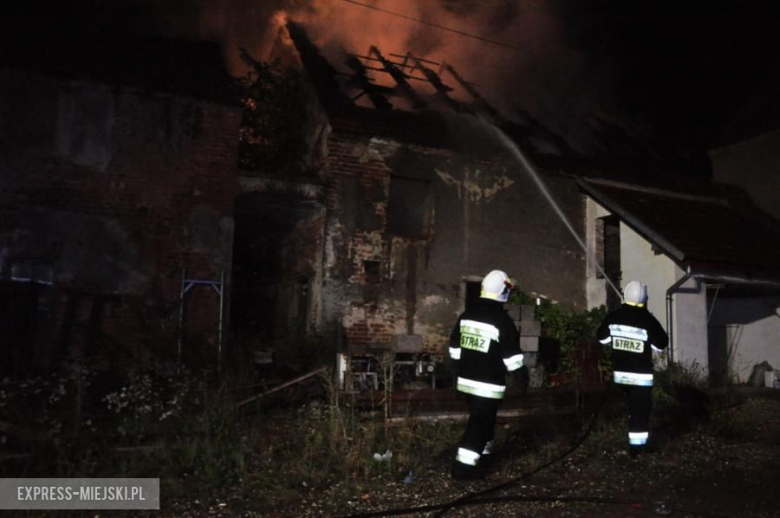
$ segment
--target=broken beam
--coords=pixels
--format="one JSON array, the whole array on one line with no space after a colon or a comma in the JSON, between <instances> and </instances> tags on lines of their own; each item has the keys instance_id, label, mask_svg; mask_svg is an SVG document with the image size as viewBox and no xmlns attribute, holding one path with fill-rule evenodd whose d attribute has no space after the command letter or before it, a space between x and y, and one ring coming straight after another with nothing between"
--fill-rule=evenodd
<instances>
[{"instance_id":1,"label":"broken beam","mask_svg":"<svg viewBox=\"0 0 780 518\"><path fill-rule=\"evenodd\" d=\"M423 64L422 60L412 56L411 58L417 62L415 68L419 69L427 79L430 84L433 85L436 90L437 97L445 104L451 107L454 111L458 112L465 111L463 105L459 102L451 97L448 92L452 91L453 89L442 82L438 74Z\"/></svg>"},{"instance_id":2,"label":"broken beam","mask_svg":"<svg viewBox=\"0 0 780 518\"><path fill-rule=\"evenodd\" d=\"M387 59L383 57L381 53L377 47L372 46L369 53L373 53L381 62L385 69L397 83L399 89L404 95L410 99L415 109L423 109L427 108L427 103L419 97L412 87L411 87L406 79L406 74L403 72Z\"/></svg>"},{"instance_id":3,"label":"broken beam","mask_svg":"<svg viewBox=\"0 0 780 518\"><path fill-rule=\"evenodd\" d=\"M355 75L353 81L368 95L371 101L377 109L384 110L392 109L393 105L379 92L377 86L371 83L367 75L366 67L357 57L351 56L346 61L346 65L354 71Z\"/></svg>"},{"instance_id":4,"label":"broken beam","mask_svg":"<svg viewBox=\"0 0 780 518\"><path fill-rule=\"evenodd\" d=\"M467 91L479 106L493 118L498 118L498 113L473 87L473 86L462 78L453 67L448 64L443 64L442 68L451 74L454 79Z\"/></svg>"},{"instance_id":5,"label":"broken beam","mask_svg":"<svg viewBox=\"0 0 780 518\"><path fill-rule=\"evenodd\" d=\"M328 367L322 366L322 367L303 375L290 380L278 386L240 401L237 405L239 408L249 403L262 398L285 388L320 374L326 371Z\"/></svg>"},{"instance_id":6,"label":"broken beam","mask_svg":"<svg viewBox=\"0 0 780 518\"><path fill-rule=\"evenodd\" d=\"M406 55L402 55L390 53L389 55L393 57L402 58L406 59L411 58L417 61L426 63L437 66L440 66L441 64L437 62L414 56L410 52ZM409 66L408 64L404 66Z\"/></svg>"}]
</instances>

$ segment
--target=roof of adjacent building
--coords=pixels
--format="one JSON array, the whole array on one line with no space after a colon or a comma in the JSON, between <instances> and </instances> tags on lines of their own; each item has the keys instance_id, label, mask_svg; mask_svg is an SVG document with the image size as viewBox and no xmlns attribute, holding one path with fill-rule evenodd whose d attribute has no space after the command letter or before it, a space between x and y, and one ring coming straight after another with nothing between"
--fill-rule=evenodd
<instances>
[{"instance_id":1,"label":"roof of adjacent building","mask_svg":"<svg viewBox=\"0 0 780 518\"><path fill-rule=\"evenodd\" d=\"M648 187L603 180L584 180L579 181L585 192L653 244L655 248L667 255L684 268L690 267L694 275L715 278L729 278L746 282L780 283L780 223L752 206L748 200L729 195L715 184L695 195L693 189L683 191Z\"/></svg>"}]
</instances>

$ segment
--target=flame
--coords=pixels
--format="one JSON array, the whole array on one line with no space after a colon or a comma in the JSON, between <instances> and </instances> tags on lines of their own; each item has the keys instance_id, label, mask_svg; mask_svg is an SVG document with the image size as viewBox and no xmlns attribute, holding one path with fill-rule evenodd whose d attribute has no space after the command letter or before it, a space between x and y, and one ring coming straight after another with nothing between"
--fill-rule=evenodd
<instances>
[{"instance_id":1,"label":"flame","mask_svg":"<svg viewBox=\"0 0 780 518\"><path fill-rule=\"evenodd\" d=\"M387 58L391 53L404 54L411 50L416 56L440 63L445 62L453 66L466 80L476 83L479 91L502 112L510 113L519 105L540 118L565 111L570 112L577 102L584 99L583 89L589 89L588 94L598 93L583 76L587 75L584 57L565 44L562 23L544 1L479 2L396 0L361 0L375 7L493 41L499 45L340 0L317 0L310 3L307 10L290 11L289 18L306 26L309 35L332 63L340 67L345 52L366 55L370 46L377 46ZM560 99L567 99L568 105L562 107Z\"/></svg>"},{"instance_id":2,"label":"flame","mask_svg":"<svg viewBox=\"0 0 780 518\"><path fill-rule=\"evenodd\" d=\"M277 30L287 24L288 18L288 14L285 10L281 10L274 13L271 19L271 26L272 30Z\"/></svg>"},{"instance_id":3,"label":"flame","mask_svg":"<svg viewBox=\"0 0 780 518\"><path fill-rule=\"evenodd\" d=\"M593 110L609 111L612 93L603 83L604 70L594 70L586 55L565 42L566 22L554 11L556 2L536 0L515 0L500 2L457 0L359 0L371 6L501 43L501 46L341 0L223 0L216 2L205 0L171 0L162 5L150 0L143 0L154 6L158 27L169 36L216 40L222 43L230 73L241 76L247 71L239 56L238 48L245 48L257 59L268 59L281 26L289 19L305 25L310 37L332 64L341 67L345 53L365 55L373 44L385 54L412 52L419 57L452 65L464 79L476 83L478 91L501 112L510 116L519 106L541 120L563 129Z\"/></svg>"}]
</instances>

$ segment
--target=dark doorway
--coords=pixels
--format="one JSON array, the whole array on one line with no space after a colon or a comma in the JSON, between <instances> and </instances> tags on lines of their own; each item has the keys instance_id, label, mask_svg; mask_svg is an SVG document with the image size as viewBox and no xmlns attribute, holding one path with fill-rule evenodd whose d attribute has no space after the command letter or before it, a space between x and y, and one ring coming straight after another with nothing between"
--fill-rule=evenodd
<instances>
[{"instance_id":1,"label":"dark doorway","mask_svg":"<svg viewBox=\"0 0 780 518\"><path fill-rule=\"evenodd\" d=\"M291 321L291 326L297 330L305 331L309 315L309 310L311 303L311 280L307 277L302 277L297 279L293 286L294 291L293 296L295 300L295 311Z\"/></svg>"},{"instance_id":2,"label":"dark doorway","mask_svg":"<svg viewBox=\"0 0 780 518\"><path fill-rule=\"evenodd\" d=\"M728 332L729 328L726 326L712 326L708 328L708 352L709 374L709 382L711 386L717 387L727 385L729 376L728 373L728 340L729 342Z\"/></svg>"},{"instance_id":3,"label":"dark doorway","mask_svg":"<svg viewBox=\"0 0 780 518\"><path fill-rule=\"evenodd\" d=\"M238 197L236 201L231 303L231 327L234 337L240 341L250 339L255 346L268 347L275 341L284 338L289 325L296 325L306 320L310 297L311 279L295 271L296 261L283 260L282 254L296 228L313 213L316 206L293 196L281 194L248 193Z\"/></svg>"},{"instance_id":4,"label":"dark doorway","mask_svg":"<svg viewBox=\"0 0 780 518\"><path fill-rule=\"evenodd\" d=\"M280 251L284 240L296 223L296 217L287 203L267 196L252 193L238 197L236 203L233 260L233 274L231 305L231 322L234 333L238 335L250 335L271 342L274 334L274 320L279 287L280 263Z\"/></svg>"}]
</instances>

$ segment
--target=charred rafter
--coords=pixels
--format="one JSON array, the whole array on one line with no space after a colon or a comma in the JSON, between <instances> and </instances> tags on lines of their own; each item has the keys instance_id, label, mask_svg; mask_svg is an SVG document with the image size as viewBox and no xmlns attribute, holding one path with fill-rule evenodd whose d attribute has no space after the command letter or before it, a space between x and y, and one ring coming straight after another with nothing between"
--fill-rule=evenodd
<instances>
[{"instance_id":1,"label":"charred rafter","mask_svg":"<svg viewBox=\"0 0 780 518\"><path fill-rule=\"evenodd\" d=\"M477 106L491 117L495 120L500 120L501 118L497 111L474 89L472 85L463 79L451 65L445 63L442 65L442 69L448 72L474 100Z\"/></svg>"},{"instance_id":2,"label":"charred rafter","mask_svg":"<svg viewBox=\"0 0 780 518\"><path fill-rule=\"evenodd\" d=\"M396 81L398 91L410 100L414 108L420 110L428 107L427 102L420 98L416 91L412 88L407 80L407 75L398 67L392 62L383 56L377 47L371 46L369 53L378 59L387 73Z\"/></svg>"},{"instance_id":3,"label":"charred rafter","mask_svg":"<svg viewBox=\"0 0 780 518\"><path fill-rule=\"evenodd\" d=\"M345 63L352 71L348 85L358 88L361 92L353 98L353 101L367 94L375 107L383 110L392 108L392 104L386 97L401 96L406 97L415 109L424 109L428 107L428 103L411 85L410 81L424 82L430 84L437 100L455 111L469 113L482 112L498 122L502 120L498 113L476 90L473 84L466 81L458 74L452 66L418 57L409 52L404 55L398 54L388 54L396 60L387 59L376 46L371 46L367 55L350 54ZM454 98L451 94L455 89L444 82L441 75L442 71L448 72L465 92L472 98L472 102L466 103ZM395 86L387 86L376 84L369 72L377 72L389 75L395 81ZM367 63L377 63L382 66L371 66ZM433 67L439 67L439 72L434 71Z\"/></svg>"},{"instance_id":4,"label":"charred rafter","mask_svg":"<svg viewBox=\"0 0 780 518\"><path fill-rule=\"evenodd\" d=\"M431 85L435 88L437 98L457 112L470 111L460 102L452 98L449 94L453 89L443 83L439 75L425 65L423 60L415 57L410 53L406 54L415 64L412 70L420 70Z\"/></svg>"},{"instance_id":5,"label":"charred rafter","mask_svg":"<svg viewBox=\"0 0 780 518\"><path fill-rule=\"evenodd\" d=\"M343 94L336 79L337 72L320 52L317 46L313 44L304 30L296 24L290 21L286 24L288 33L299 53L300 58L313 81L317 86L322 100L326 103L348 103L349 99Z\"/></svg>"},{"instance_id":6,"label":"charred rafter","mask_svg":"<svg viewBox=\"0 0 780 518\"><path fill-rule=\"evenodd\" d=\"M349 83L358 87L366 94L377 109L384 110L388 110L393 108L392 104L381 92L384 88L377 85L373 84L367 74L367 69L363 63L355 56L351 55L346 59L346 64L355 74L352 78ZM355 101L360 95L352 100Z\"/></svg>"}]
</instances>

